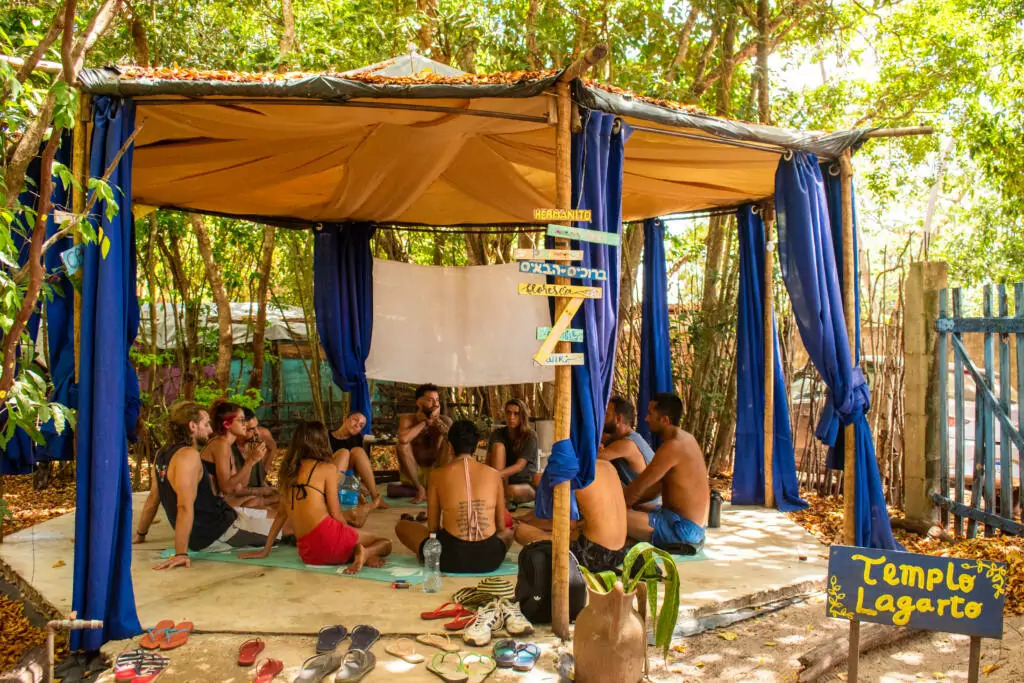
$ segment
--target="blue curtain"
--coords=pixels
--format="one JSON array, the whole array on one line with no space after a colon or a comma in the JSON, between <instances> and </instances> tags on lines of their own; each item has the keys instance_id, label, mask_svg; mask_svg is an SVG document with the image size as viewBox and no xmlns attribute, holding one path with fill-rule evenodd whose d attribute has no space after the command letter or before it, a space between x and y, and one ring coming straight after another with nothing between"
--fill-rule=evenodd
<instances>
[{"instance_id":1,"label":"blue curtain","mask_svg":"<svg viewBox=\"0 0 1024 683\"><path fill-rule=\"evenodd\" d=\"M765 234L763 221L750 205L745 205L738 211L739 255L740 262L737 329L737 396L736 447L732 489L732 503L764 505L764 409L765 405L763 323L764 300L763 293ZM773 484L776 506L783 511L792 511L806 508L808 504L800 498L796 472L786 389L775 321L773 315L774 362Z\"/></svg>"},{"instance_id":2,"label":"blue curtain","mask_svg":"<svg viewBox=\"0 0 1024 683\"><path fill-rule=\"evenodd\" d=\"M65 318L63 309L67 308L67 320L72 321L72 290L61 263L60 253L71 246L73 240L69 237L59 241L44 254L44 266L49 280L59 289L54 292L54 299L48 305L48 321L49 371L56 388L50 399L71 407L75 407L69 384L63 370ZM32 471L37 461L70 460L73 454L69 428L58 436L52 421L42 424L41 431L48 442L44 446L35 444L26 432L18 429L5 448L0 449L0 474L26 474ZM27 239L34 226L34 219L21 213L14 220L19 229L12 231L12 237L19 254L18 262L21 266L27 261L29 245ZM30 164L26 174L31 181L28 188L18 196L20 204L34 208L37 204L38 190L41 179L41 159L37 156ZM55 176L50 200L54 209L70 210L70 193ZM66 132L55 154L55 161L70 166L71 154L71 133ZM33 342L37 339L40 317L37 310L28 321L27 330ZM47 221L47 237L52 236L59 228L51 213ZM73 346L68 346L71 365L70 381L73 381ZM0 430L6 418L5 410L0 403ZM70 328L70 338L73 345L73 328ZM0 341L4 336L0 330Z\"/></svg>"},{"instance_id":3,"label":"blue curtain","mask_svg":"<svg viewBox=\"0 0 1024 683\"><path fill-rule=\"evenodd\" d=\"M864 375L852 360L843 311L836 256L823 179L816 156L798 151L789 159L781 159L776 174L776 202L780 266L790 297L799 332L811 359L828 388L825 405L815 436L833 448L842 426L853 424L856 438L856 545L886 549L899 549L892 535L866 413L870 406L870 397Z\"/></svg>"},{"instance_id":4,"label":"blue curtain","mask_svg":"<svg viewBox=\"0 0 1024 683\"><path fill-rule=\"evenodd\" d=\"M314 303L318 332L337 386L351 395L351 410L362 412L366 417L365 434L371 431L372 411L371 400L365 367L365 362L370 350L373 319L372 257L369 242L375 231L375 225L368 223L325 224L316 234L314 246Z\"/></svg>"},{"instance_id":5,"label":"blue curtain","mask_svg":"<svg viewBox=\"0 0 1024 683\"><path fill-rule=\"evenodd\" d=\"M90 219L99 239L85 247L81 304L80 402L77 438L77 491L75 557L72 607L81 619L103 619L103 631L74 631L71 643L72 649L96 650L107 640L128 638L140 632L130 571L132 523L131 482L127 456L128 436L133 431L138 412L139 386L127 354L137 334L139 312L136 291L136 260L133 217L131 209L133 148L128 148L110 179L119 208L112 220L105 218L105 201L98 202ZM134 130L135 110L133 100L104 96L95 98L89 176L100 177Z\"/></svg>"},{"instance_id":6,"label":"blue curtain","mask_svg":"<svg viewBox=\"0 0 1024 683\"><path fill-rule=\"evenodd\" d=\"M640 346L640 372L637 405L637 431L656 449L660 444L660 439L653 437L645 420L648 412L648 405L654 394L673 391L673 386L668 315L668 289L664 243L664 223L659 219L648 219L643 223L644 236L643 286Z\"/></svg>"}]
</instances>

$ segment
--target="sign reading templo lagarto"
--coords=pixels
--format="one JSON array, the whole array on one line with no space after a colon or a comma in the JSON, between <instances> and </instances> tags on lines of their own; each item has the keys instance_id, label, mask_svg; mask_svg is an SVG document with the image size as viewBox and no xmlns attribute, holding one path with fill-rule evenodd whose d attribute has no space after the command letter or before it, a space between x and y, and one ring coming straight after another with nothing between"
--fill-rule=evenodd
<instances>
[{"instance_id":1,"label":"sign reading templo lagarto","mask_svg":"<svg viewBox=\"0 0 1024 683\"><path fill-rule=\"evenodd\" d=\"M1002 617L1008 568L1005 563L983 560L953 558L835 545L830 548L827 599L827 616L997 639L1002 637Z\"/></svg>"}]
</instances>

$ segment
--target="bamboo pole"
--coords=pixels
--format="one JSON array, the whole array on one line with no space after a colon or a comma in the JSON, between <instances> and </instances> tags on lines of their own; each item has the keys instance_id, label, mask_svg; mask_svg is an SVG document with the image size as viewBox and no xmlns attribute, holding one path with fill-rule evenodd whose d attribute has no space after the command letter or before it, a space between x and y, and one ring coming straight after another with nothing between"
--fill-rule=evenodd
<instances>
[{"instance_id":1,"label":"bamboo pole","mask_svg":"<svg viewBox=\"0 0 1024 683\"><path fill-rule=\"evenodd\" d=\"M86 194L85 190L88 180L88 143L89 121L91 117L91 95L80 91L78 123L73 130L72 171L78 184L72 190L72 211L77 215L81 215L86 209ZM81 330L81 296L77 288L73 288L74 354L75 383L79 382L80 366ZM74 242L77 246L80 242L80 231L76 229L74 233ZM85 220L84 216L79 220Z\"/></svg>"},{"instance_id":2,"label":"bamboo pole","mask_svg":"<svg viewBox=\"0 0 1024 683\"><path fill-rule=\"evenodd\" d=\"M855 289L858 285L854 280L853 219L852 198L851 190L852 174L851 152L846 149L840 157L841 213L843 248L843 307L851 356L851 360L855 360L856 330ZM856 545L855 503L856 491L856 464L855 437L853 424L845 427L844 442L845 447L843 487L844 497L844 541L846 545Z\"/></svg>"},{"instance_id":3,"label":"bamboo pole","mask_svg":"<svg viewBox=\"0 0 1024 683\"><path fill-rule=\"evenodd\" d=\"M770 203L765 202L761 207L765 236L764 265L762 288L763 310L764 410L763 421L764 443L764 505L769 508L775 507L773 480L774 419L774 333L773 325L774 317L772 288L773 274L773 251L772 228L774 221L774 213Z\"/></svg>"}]
</instances>

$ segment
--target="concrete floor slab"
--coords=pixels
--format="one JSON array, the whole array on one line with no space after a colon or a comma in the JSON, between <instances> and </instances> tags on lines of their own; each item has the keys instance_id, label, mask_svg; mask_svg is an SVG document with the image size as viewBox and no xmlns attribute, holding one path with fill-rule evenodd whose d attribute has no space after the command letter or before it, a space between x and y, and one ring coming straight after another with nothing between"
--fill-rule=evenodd
<instances>
[{"instance_id":1,"label":"concrete floor slab","mask_svg":"<svg viewBox=\"0 0 1024 683\"><path fill-rule=\"evenodd\" d=\"M152 571L162 549L171 547L173 530L160 513L147 542L133 547L133 580L140 622L147 627L164 618L191 619L200 633L312 635L327 623L371 623L388 635L405 635L436 631L436 623L419 620L418 613L436 607L459 588L475 584L479 579L446 577L440 597L414 588L399 592L383 582L268 567L197 561L190 569ZM692 617L776 601L823 587L827 563L823 546L782 513L755 507L727 507L723 509L721 528L709 531L705 552L707 560L679 563L681 617ZM71 611L74 523L72 513L10 535L0 546L0 560L62 614ZM371 513L366 530L389 537L402 508ZM136 515L146 495L136 494L134 500ZM395 542L395 553L408 552Z\"/></svg>"}]
</instances>

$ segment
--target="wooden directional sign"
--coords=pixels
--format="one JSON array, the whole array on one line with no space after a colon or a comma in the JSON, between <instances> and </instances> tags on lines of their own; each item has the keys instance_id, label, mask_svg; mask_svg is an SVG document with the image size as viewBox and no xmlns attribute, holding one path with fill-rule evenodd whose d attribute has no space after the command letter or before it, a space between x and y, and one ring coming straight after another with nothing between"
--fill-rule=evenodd
<instances>
[{"instance_id":1,"label":"wooden directional sign","mask_svg":"<svg viewBox=\"0 0 1024 683\"><path fill-rule=\"evenodd\" d=\"M550 263L533 261L519 261L519 271L523 272L546 275L582 279L588 279L602 281L607 280L607 270L575 266L568 266Z\"/></svg>"},{"instance_id":2,"label":"wooden directional sign","mask_svg":"<svg viewBox=\"0 0 1024 683\"><path fill-rule=\"evenodd\" d=\"M596 299L602 298L602 289L598 287L564 285L537 283L527 283L523 282L518 284L518 293L522 295L547 296L568 297L578 297Z\"/></svg>"},{"instance_id":3,"label":"wooden directional sign","mask_svg":"<svg viewBox=\"0 0 1024 683\"><path fill-rule=\"evenodd\" d=\"M615 246L620 245L621 241L620 235L616 233L610 233L602 231L548 224L547 234L556 237L560 237L579 240L587 242L605 244Z\"/></svg>"},{"instance_id":4,"label":"wooden directional sign","mask_svg":"<svg viewBox=\"0 0 1024 683\"><path fill-rule=\"evenodd\" d=\"M558 341L579 342L583 342L584 338L582 329L574 328L570 328L561 333ZM547 326L542 326L537 328L537 339L542 340L546 339L550 336L552 328Z\"/></svg>"},{"instance_id":5,"label":"wooden directional sign","mask_svg":"<svg viewBox=\"0 0 1024 683\"><path fill-rule=\"evenodd\" d=\"M541 260L564 261L577 261L582 260L583 256L582 250L556 249L516 249L514 252L514 258L518 260Z\"/></svg>"},{"instance_id":6,"label":"wooden directional sign","mask_svg":"<svg viewBox=\"0 0 1024 683\"><path fill-rule=\"evenodd\" d=\"M592 215L590 210L572 209L552 209L536 208L533 214L535 220L550 221L563 221L590 222Z\"/></svg>"},{"instance_id":7,"label":"wooden directional sign","mask_svg":"<svg viewBox=\"0 0 1024 683\"><path fill-rule=\"evenodd\" d=\"M1005 594L1010 579L1006 563L985 560L942 557L902 552L833 545L830 549L828 572L827 616L831 617L992 638L1002 638Z\"/></svg>"},{"instance_id":8,"label":"wooden directional sign","mask_svg":"<svg viewBox=\"0 0 1024 683\"><path fill-rule=\"evenodd\" d=\"M533 357L536 362L540 364L545 364L549 356L554 350L563 331L568 329L573 317L583 303L583 298L575 297L568 301L562 310L560 315L551 328L551 332L544 341L538 351Z\"/></svg>"},{"instance_id":9,"label":"wooden directional sign","mask_svg":"<svg viewBox=\"0 0 1024 683\"><path fill-rule=\"evenodd\" d=\"M584 365L584 353L551 353L544 362L537 362L538 365L548 366L563 365Z\"/></svg>"}]
</instances>

